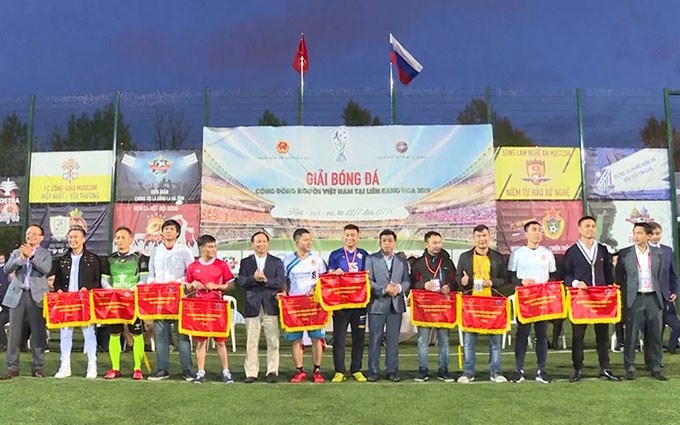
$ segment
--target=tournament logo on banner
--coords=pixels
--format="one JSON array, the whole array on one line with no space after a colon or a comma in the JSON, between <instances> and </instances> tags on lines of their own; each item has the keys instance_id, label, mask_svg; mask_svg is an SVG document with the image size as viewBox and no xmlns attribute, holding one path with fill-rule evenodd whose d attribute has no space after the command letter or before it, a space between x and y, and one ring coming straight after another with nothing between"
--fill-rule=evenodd
<instances>
[{"instance_id":1,"label":"tournament logo on banner","mask_svg":"<svg viewBox=\"0 0 680 425\"><path fill-rule=\"evenodd\" d=\"M181 283L175 282L170 283L158 283L140 284L135 287L135 292L137 301L135 313L137 317L143 320L174 320L178 318L179 314L180 299L183 297L183 287Z\"/></svg>"},{"instance_id":2,"label":"tournament logo on banner","mask_svg":"<svg viewBox=\"0 0 680 425\"><path fill-rule=\"evenodd\" d=\"M110 252L109 241L110 232L109 227L109 204L71 206L67 205L41 204L43 205L30 205L29 212L29 222L40 224L45 232L44 239L42 245L51 251L53 256L63 255L68 250L68 231L73 226L79 226L86 230L86 248L98 255L106 255Z\"/></svg>"},{"instance_id":3,"label":"tournament logo on banner","mask_svg":"<svg viewBox=\"0 0 680 425\"><path fill-rule=\"evenodd\" d=\"M46 327L49 329L56 329L66 327L83 327L88 326L92 323L91 304L91 299L88 291L77 291L75 292L51 292L45 294L45 299L43 303L43 315L46 321Z\"/></svg>"},{"instance_id":4,"label":"tournament logo on banner","mask_svg":"<svg viewBox=\"0 0 680 425\"><path fill-rule=\"evenodd\" d=\"M416 326L453 329L458 323L457 305L460 300L460 293L450 293L448 297L440 293L426 290L419 290L415 289L410 291L409 297L410 301L410 320L412 325Z\"/></svg>"},{"instance_id":5,"label":"tournament logo on banner","mask_svg":"<svg viewBox=\"0 0 680 425\"><path fill-rule=\"evenodd\" d=\"M672 229L674 225L671 213L671 201L659 201L629 200L627 201L588 201L590 214L597 219L599 233L596 237L598 241L607 246L610 252L615 252L623 248L634 244L632 236L633 225L638 222L657 222L664 228L661 243L670 246L674 246Z\"/></svg>"},{"instance_id":6,"label":"tournament logo on banner","mask_svg":"<svg viewBox=\"0 0 680 425\"><path fill-rule=\"evenodd\" d=\"M134 323L136 319L135 312L136 299L134 290L124 289L94 289L90 291L92 300L91 304L92 308L93 323L102 324L130 324Z\"/></svg>"},{"instance_id":7,"label":"tournament logo on banner","mask_svg":"<svg viewBox=\"0 0 680 425\"><path fill-rule=\"evenodd\" d=\"M466 244L475 225L486 224L495 233L496 215L494 200L493 148L491 125L457 126L307 127L264 127L204 128L201 206L201 232L216 235L219 243L229 242L230 248L250 249L249 238L256 230L267 229L272 237L272 245L283 250L294 248L291 235L297 227L314 227L319 251L326 251L341 244L337 230L349 222L382 222L401 229L400 246L405 250L413 246L422 249L422 238L412 237L423 225L465 236ZM441 167L441 158L457 158L450 166Z\"/></svg>"},{"instance_id":8,"label":"tournament logo on banner","mask_svg":"<svg viewBox=\"0 0 680 425\"><path fill-rule=\"evenodd\" d=\"M569 316L569 320L575 324L605 324L616 323L621 320L621 296L619 288L613 284L609 286L590 286L586 289L568 288Z\"/></svg>"},{"instance_id":9,"label":"tournament logo on banner","mask_svg":"<svg viewBox=\"0 0 680 425\"><path fill-rule=\"evenodd\" d=\"M524 226L527 222L536 221L541 224L543 235L542 245L549 249L555 254L562 254L579 238L577 222L583 214L582 201L498 201L496 205L498 222L497 232L498 249L505 254L509 254L514 250L525 245L526 241Z\"/></svg>"},{"instance_id":10,"label":"tournament logo on banner","mask_svg":"<svg viewBox=\"0 0 680 425\"><path fill-rule=\"evenodd\" d=\"M198 236L200 221L200 204L186 204L182 205L168 204L158 204L116 203L114 207L114 229L124 225L133 231L133 237L132 250L146 255L150 255L152 247L162 242L161 228L164 221L170 219L176 220L181 225L181 231L177 242L189 246L194 252L194 256L198 254L195 243Z\"/></svg>"},{"instance_id":11,"label":"tournament logo on banner","mask_svg":"<svg viewBox=\"0 0 680 425\"><path fill-rule=\"evenodd\" d=\"M507 298L503 297L489 297L483 296L461 295L461 299L458 305L459 326L463 332L471 332L481 334L503 334L509 331L511 327L511 312L510 305Z\"/></svg>"},{"instance_id":12,"label":"tournament logo on banner","mask_svg":"<svg viewBox=\"0 0 680 425\"><path fill-rule=\"evenodd\" d=\"M126 152L119 156L117 166L116 191L116 201L151 202L194 202L199 200L200 196L201 170L199 151L138 151L136 152Z\"/></svg>"},{"instance_id":13,"label":"tournament logo on banner","mask_svg":"<svg viewBox=\"0 0 680 425\"><path fill-rule=\"evenodd\" d=\"M495 169L495 177L496 199L503 200L574 200L580 198L582 190L581 184L580 153L580 148L507 147L501 147L496 150Z\"/></svg>"},{"instance_id":14,"label":"tournament logo on banner","mask_svg":"<svg viewBox=\"0 0 680 425\"><path fill-rule=\"evenodd\" d=\"M0 180L0 226L9 225L20 225L21 217L21 210L20 201L23 185L24 187L24 177L2 177Z\"/></svg>"},{"instance_id":15,"label":"tournament logo on banner","mask_svg":"<svg viewBox=\"0 0 680 425\"><path fill-rule=\"evenodd\" d=\"M308 295L295 295L293 296L280 296L278 302L279 302L280 320L281 327L288 332L307 331L325 328L330 322L331 318L329 313L322 308L321 304Z\"/></svg>"},{"instance_id":16,"label":"tournament logo on banner","mask_svg":"<svg viewBox=\"0 0 680 425\"><path fill-rule=\"evenodd\" d=\"M567 309L566 296L562 282L546 282L548 283L523 286L518 286L514 295L517 320L521 323L525 324L549 320L566 318L567 314Z\"/></svg>"},{"instance_id":17,"label":"tournament logo on banner","mask_svg":"<svg viewBox=\"0 0 680 425\"><path fill-rule=\"evenodd\" d=\"M344 309L364 308L370 302L370 285L367 272L363 271L359 272L351 272L340 275L330 274L320 274L316 286L316 295L325 311L332 311Z\"/></svg>"},{"instance_id":18,"label":"tournament logo on banner","mask_svg":"<svg viewBox=\"0 0 680 425\"><path fill-rule=\"evenodd\" d=\"M180 303L178 331L183 334L198 337L208 337L227 338L230 333L232 316L231 309L228 303L221 300L217 300L190 298L182 298Z\"/></svg>"},{"instance_id":19,"label":"tournament logo on banner","mask_svg":"<svg viewBox=\"0 0 680 425\"><path fill-rule=\"evenodd\" d=\"M111 198L112 151L77 151L73 152L36 152L31 154L31 165L29 203L82 203L109 202Z\"/></svg>"},{"instance_id":20,"label":"tournament logo on banner","mask_svg":"<svg viewBox=\"0 0 680 425\"><path fill-rule=\"evenodd\" d=\"M654 200L670 200L669 170L668 153L666 149L603 148L587 148L586 153L586 169L587 195L589 199Z\"/></svg>"}]
</instances>

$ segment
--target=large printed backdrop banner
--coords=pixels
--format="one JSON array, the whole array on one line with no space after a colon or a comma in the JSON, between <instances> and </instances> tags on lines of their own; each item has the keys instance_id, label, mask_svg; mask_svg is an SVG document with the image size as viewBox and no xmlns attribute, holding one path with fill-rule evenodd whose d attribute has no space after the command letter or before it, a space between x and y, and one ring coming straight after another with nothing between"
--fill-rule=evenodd
<instances>
[{"instance_id":1,"label":"large printed backdrop banner","mask_svg":"<svg viewBox=\"0 0 680 425\"><path fill-rule=\"evenodd\" d=\"M134 235L132 249L149 255L152 247L161 242L161 227L163 222L168 219L175 219L180 223L181 231L178 241L195 250L195 242L198 237L200 214L200 204L186 204L182 205L168 204L138 203L116 203L114 207L114 229L123 226L130 228Z\"/></svg>"},{"instance_id":2,"label":"large printed backdrop banner","mask_svg":"<svg viewBox=\"0 0 680 425\"><path fill-rule=\"evenodd\" d=\"M589 201L590 212L598 221L598 230L602 233L596 238L613 252L617 251L634 243L632 237L632 229L635 222L658 222L663 228L662 243L673 247L672 232L672 218L670 201L630 201Z\"/></svg>"},{"instance_id":3,"label":"large printed backdrop banner","mask_svg":"<svg viewBox=\"0 0 680 425\"><path fill-rule=\"evenodd\" d=\"M402 248L407 248L409 237L425 226L431 226L443 232L450 241L463 234L466 242L475 224L485 224L495 231L496 217L494 203L492 134L490 125L459 126L307 127L296 126L271 127L204 128L204 139L201 214L202 232L215 235L220 242L248 240L253 231L264 228L271 230L273 245L280 249L292 247L289 235L298 226L315 226L315 236L329 240L349 220L361 226L363 221L402 229ZM442 158L456 158L442 166ZM422 248L422 236L413 239ZM343 242L331 241L336 247Z\"/></svg>"},{"instance_id":4,"label":"large printed backdrop banner","mask_svg":"<svg viewBox=\"0 0 680 425\"><path fill-rule=\"evenodd\" d=\"M580 149L576 148L507 147L497 148L495 163L496 199L503 200L575 200L581 197Z\"/></svg>"},{"instance_id":5,"label":"large printed backdrop banner","mask_svg":"<svg viewBox=\"0 0 680 425\"><path fill-rule=\"evenodd\" d=\"M497 233L498 248L503 254L508 254L515 249L525 245L526 239L523 228L524 224L530 221L537 221L542 224L543 236L542 245L547 247L555 254L563 254L579 237L577 223L583 212L582 201L497 201L498 228Z\"/></svg>"},{"instance_id":6,"label":"large printed backdrop banner","mask_svg":"<svg viewBox=\"0 0 680 425\"><path fill-rule=\"evenodd\" d=\"M24 189L24 177L0 177L0 226L5 226L20 225L21 217L21 205L20 203L21 195Z\"/></svg>"},{"instance_id":7,"label":"large printed backdrop banner","mask_svg":"<svg viewBox=\"0 0 680 425\"><path fill-rule=\"evenodd\" d=\"M74 152L37 152L31 154L31 165L29 203L82 203L109 202L111 198L111 191L112 151L76 151Z\"/></svg>"},{"instance_id":8,"label":"large printed backdrop banner","mask_svg":"<svg viewBox=\"0 0 680 425\"><path fill-rule=\"evenodd\" d=\"M195 151L141 151L139 152L126 152L119 156L117 163L116 194L116 201L153 202L195 202L199 200L200 194L201 171L199 153Z\"/></svg>"},{"instance_id":9,"label":"large printed backdrop banner","mask_svg":"<svg viewBox=\"0 0 680 425\"><path fill-rule=\"evenodd\" d=\"M110 252L109 245L109 204L87 205L65 205L40 204L30 205L29 214L29 222L40 224L46 232L42 245L49 249L53 255L60 255L66 252L68 245L68 231L71 226L77 225L83 227L86 231L86 248L99 255L106 255Z\"/></svg>"},{"instance_id":10,"label":"large printed backdrop banner","mask_svg":"<svg viewBox=\"0 0 680 425\"><path fill-rule=\"evenodd\" d=\"M603 148L588 148L586 152L586 167L587 197L591 199L661 200L670 200L668 157L666 149Z\"/></svg>"}]
</instances>

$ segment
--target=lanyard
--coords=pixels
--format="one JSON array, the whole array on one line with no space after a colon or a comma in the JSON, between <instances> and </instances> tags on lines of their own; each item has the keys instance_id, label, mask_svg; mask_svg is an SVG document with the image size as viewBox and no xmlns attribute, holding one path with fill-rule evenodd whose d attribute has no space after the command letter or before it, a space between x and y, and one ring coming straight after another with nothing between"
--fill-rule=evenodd
<instances>
[{"instance_id":1,"label":"lanyard","mask_svg":"<svg viewBox=\"0 0 680 425\"><path fill-rule=\"evenodd\" d=\"M649 246L647 250L648 264L648 269L650 273L651 271L652 266L651 263L652 263L651 258L651 252L649 248ZM637 251L637 247L636 249L635 258L638 271L638 273L641 273L642 271L641 265L638 258Z\"/></svg>"},{"instance_id":2,"label":"lanyard","mask_svg":"<svg viewBox=\"0 0 680 425\"><path fill-rule=\"evenodd\" d=\"M432 275L433 278L439 278L439 274L443 260L443 257L440 257L439 261L435 270L434 270L430 267L429 262L427 256L425 258L425 263L428 270Z\"/></svg>"},{"instance_id":3,"label":"lanyard","mask_svg":"<svg viewBox=\"0 0 680 425\"><path fill-rule=\"evenodd\" d=\"M595 277L595 265L598 252L598 245L596 241L594 242L593 254L591 258L588 254L588 250L582 242L581 240L577 240L577 245L582 254L590 266L591 270L591 285L596 286Z\"/></svg>"},{"instance_id":4,"label":"lanyard","mask_svg":"<svg viewBox=\"0 0 680 425\"><path fill-rule=\"evenodd\" d=\"M353 253L353 258L352 256L351 262L348 255L348 251L344 248L343 247L344 254L346 261L348 269L349 272L350 270L350 264L354 264L356 260L357 256L358 249L356 247Z\"/></svg>"}]
</instances>

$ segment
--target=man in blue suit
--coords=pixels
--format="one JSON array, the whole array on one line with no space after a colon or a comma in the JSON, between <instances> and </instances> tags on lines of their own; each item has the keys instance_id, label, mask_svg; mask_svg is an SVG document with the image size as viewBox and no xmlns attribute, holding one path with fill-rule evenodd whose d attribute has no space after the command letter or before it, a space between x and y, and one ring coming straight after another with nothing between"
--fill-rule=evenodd
<instances>
[{"instance_id":1,"label":"man in blue suit","mask_svg":"<svg viewBox=\"0 0 680 425\"><path fill-rule=\"evenodd\" d=\"M675 302L678 291L678 278L675 270L673 249L660 243L663 229L661 225L655 222L649 223L652 230L652 235L649 242L650 245L661 249L663 260L661 274L661 287L664 300L663 325L667 325L671 328L671 332L668 343L668 352L676 355L678 347L678 339L680 336L680 322L677 317Z\"/></svg>"},{"instance_id":2,"label":"man in blue suit","mask_svg":"<svg viewBox=\"0 0 680 425\"><path fill-rule=\"evenodd\" d=\"M384 230L379 234L380 247L379 251L368 256L366 263L371 290L371 300L368 306L369 334L369 354L368 358L369 370L368 382L377 382L378 375L383 328L386 328L386 353L385 357L387 378L395 383L401 380L398 374L398 351L399 337L402 319L402 315L406 310L404 295L409 289L410 281L408 266L407 262L395 254L397 235L391 230Z\"/></svg>"}]
</instances>

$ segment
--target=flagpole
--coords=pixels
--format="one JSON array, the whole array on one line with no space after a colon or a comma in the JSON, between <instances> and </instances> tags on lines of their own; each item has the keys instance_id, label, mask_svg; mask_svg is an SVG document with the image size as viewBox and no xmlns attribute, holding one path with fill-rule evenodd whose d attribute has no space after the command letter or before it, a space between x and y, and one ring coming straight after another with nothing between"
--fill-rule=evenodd
<instances>
[{"instance_id":1,"label":"flagpole","mask_svg":"<svg viewBox=\"0 0 680 425\"><path fill-rule=\"evenodd\" d=\"M390 96L391 100L390 104L391 116L391 123L392 125L396 124L396 94L394 85L393 74L393 66L391 61L389 67L390 83L389 81L390 87Z\"/></svg>"},{"instance_id":2,"label":"flagpole","mask_svg":"<svg viewBox=\"0 0 680 425\"><path fill-rule=\"evenodd\" d=\"M299 106L299 125L303 125L303 107L304 85L304 57L300 56L300 70L301 68L300 77L300 90L299 97L300 101Z\"/></svg>"}]
</instances>

